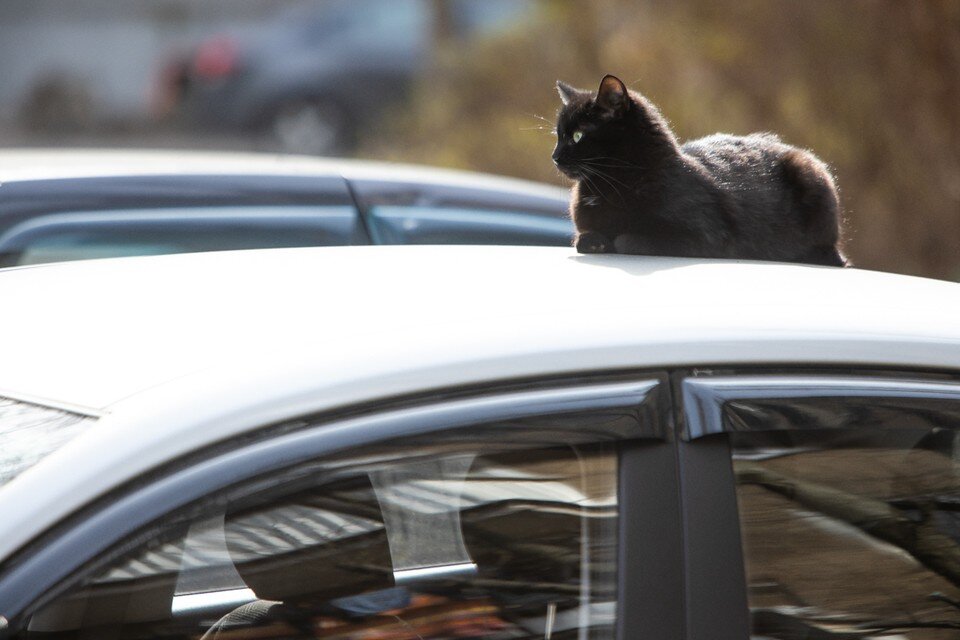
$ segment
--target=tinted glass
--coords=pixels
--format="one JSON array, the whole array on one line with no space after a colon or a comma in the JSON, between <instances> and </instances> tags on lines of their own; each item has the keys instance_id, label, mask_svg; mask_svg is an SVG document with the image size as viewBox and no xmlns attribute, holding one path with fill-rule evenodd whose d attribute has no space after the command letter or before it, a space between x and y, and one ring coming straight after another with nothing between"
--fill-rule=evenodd
<instances>
[{"instance_id":1,"label":"tinted glass","mask_svg":"<svg viewBox=\"0 0 960 640\"><path fill-rule=\"evenodd\" d=\"M345 245L355 243L359 234L357 217L351 206L328 206L188 207L169 209L121 210L106 212L83 212L56 214L32 219L10 230L0 238L0 266L19 265L97 258L245 249Z\"/></svg>"},{"instance_id":2,"label":"tinted glass","mask_svg":"<svg viewBox=\"0 0 960 640\"><path fill-rule=\"evenodd\" d=\"M960 448L956 432L949 428L901 428L889 422L876 428L731 434L754 637L775 638L908 638L912 640L954 638L960 630ZM815 413L798 414L807 425Z\"/></svg>"},{"instance_id":3,"label":"tinted glass","mask_svg":"<svg viewBox=\"0 0 960 640\"><path fill-rule=\"evenodd\" d=\"M458 207L372 206L369 213L371 234L377 244L488 244L554 246L571 246L573 232L572 223L566 219L553 216L507 211L474 209Z\"/></svg>"},{"instance_id":4,"label":"tinted glass","mask_svg":"<svg viewBox=\"0 0 960 640\"><path fill-rule=\"evenodd\" d=\"M400 639L481 638L612 638L615 618L616 458L611 448L597 446L502 450L460 444L402 450L380 449L295 470L242 497L215 500L210 508L167 526L149 542L120 557L80 587L35 614L19 638L52 633L57 637L286 638Z\"/></svg>"}]
</instances>

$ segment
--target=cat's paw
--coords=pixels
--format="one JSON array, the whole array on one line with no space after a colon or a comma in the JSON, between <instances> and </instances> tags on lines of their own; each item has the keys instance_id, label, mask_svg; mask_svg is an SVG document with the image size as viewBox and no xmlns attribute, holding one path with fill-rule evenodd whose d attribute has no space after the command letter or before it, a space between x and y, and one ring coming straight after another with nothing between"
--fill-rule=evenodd
<instances>
[{"instance_id":1,"label":"cat's paw","mask_svg":"<svg viewBox=\"0 0 960 640\"><path fill-rule=\"evenodd\" d=\"M615 252L622 254L645 255L650 253L649 249L645 244L640 237L632 234L621 234L616 237L613 244Z\"/></svg>"},{"instance_id":2,"label":"cat's paw","mask_svg":"<svg viewBox=\"0 0 960 640\"><path fill-rule=\"evenodd\" d=\"M606 253L611 252L613 248L610 242L604 235L597 232L589 231L578 235L576 240L575 247L578 252L584 254Z\"/></svg>"}]
</instances>

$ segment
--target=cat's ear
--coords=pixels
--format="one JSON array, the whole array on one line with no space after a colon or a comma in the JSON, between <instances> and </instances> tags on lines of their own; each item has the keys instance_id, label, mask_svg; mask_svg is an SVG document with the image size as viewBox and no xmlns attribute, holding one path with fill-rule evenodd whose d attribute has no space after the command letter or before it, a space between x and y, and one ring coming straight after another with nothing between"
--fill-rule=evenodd
<instances>
[{"instance_id":1,"label":"cat's ear","mask_svg":"<svg viewBox=\"0 0 960 640\"><path fill-rule=\"evenodd\" d=\"M568 105L580 92L571 86L559 80L556 83L559 95L563 105Z\"/></svg>"},{"instance_id":2,"label":"cat's ear","mask_svg":"<svg viewBox=\"0 0 960 640\"><path fill-rule=\"evenodd\" d=\"M602 80L598 89L596 101L601 108L613 114L619 114L626 108L629 103L630 98L626 87L622 81L616 77L608 74Z\"/></svg>"}]
</instances>

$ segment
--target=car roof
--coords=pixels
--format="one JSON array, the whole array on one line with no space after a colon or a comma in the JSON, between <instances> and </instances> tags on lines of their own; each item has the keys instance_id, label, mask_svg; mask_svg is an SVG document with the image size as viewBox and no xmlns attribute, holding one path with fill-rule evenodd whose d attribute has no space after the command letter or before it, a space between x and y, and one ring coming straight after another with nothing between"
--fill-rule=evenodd
<instances>
[{"instance_id":1,"label":"car roof","mask_svg":"<svg viewBox=\"0 0 960 640\"><path fill-rule=\"evenodd\" d=\"M501 191L564 201L568 200L568 190L536 182L472 172L403 164L282 154L178 150L70 149L24 149L0 149L0 184L26 181L145 176L244 175L267 176L271 175L332 177L341 176L352 181L373 180L384 182L410 183Z\"/></svg>"},{"instance_id":2,"label":"car roof","mask_svg":"<svg viewBox=\"0 0 960 640\"><path fill-rule=\"evenodd\" d=\"M753 262L579 254L564 248L441 246L394 246L244 251L103 260L0 270L0 333L5 340L0 365L0 395L102 416L92 428L0 489L0 503L38 524L123 480L185 453L263 425L301 415L424 391L549 375L673 366L784 364L960 368L960 284L858 270ZM71 464L70 490L57 486L63 463ZM0 539L11 535L8 545L28 534L1 526Z\"/></svg>"},{"instance_id":3,"label":"car roof","mask_svg":"<svg viewBox=\"0 0 960 640\"><path fill-rule=\"evenodd\" d=\"M946 345L960 344L960 328L946 309L958 303L959 284L859 270L741 261L715 261L627 256L585 256L566 249L519 247L354 247L223 252L109 260L0 270L0 296L7 311L0 319L0 333L18 339L5 347L0 367L0 391L105 410L128 397L186 375L213 377L224 362L249 361L251 375L273 376L257 358L269 356L280 367L342 358L337 367L350 367L349 360L363 358L382 371L405 371L421 364L462 365L471 357L488 361L487 378L509 378L565 370L693 364L791 361L858 364L940 366L960 365ZM573 351L579 355L573 366L544 357ZM633 352L608 359L607 351L627 347ZM472 375L445 384L474 381ZM492 353L505 356L494 366Z\"/></svg>"}]
</instances>

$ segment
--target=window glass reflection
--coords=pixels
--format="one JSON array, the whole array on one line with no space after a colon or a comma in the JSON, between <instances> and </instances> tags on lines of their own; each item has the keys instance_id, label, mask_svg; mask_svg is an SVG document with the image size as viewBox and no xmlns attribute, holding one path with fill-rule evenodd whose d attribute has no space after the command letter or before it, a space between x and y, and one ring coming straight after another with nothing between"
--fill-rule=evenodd
<instances>
[{"instance_id":1,"label":"window glass reflection","mask_svg":"<svg viewBox=\"0 0 960 640\"><path fill-rule=\"evenodd\" d=\"M95 421L93 417L0 396L0 487L12 480L24 471L55 451L81 433Z\"/></svg>"},{"instance_id":2,"label":"window glass reflection","mask_svg":"<svg viewBox=\"0 0 960 640\"><path fill-rule=\"evenodd\" d=\"M211 251L318 246L337 246L355 243L358 231L357 215L352 207L340 205L282 206L263 205L224 207L189 207L57 213L30 219L0 235L0 266L21 265L116 257Z\"/></svg>"},{"instance_id":3,"label":"window glass reflection","mask_svg":"<svg viewBox=\"0 0 960 640\"><path fill-rule=\"evenodd\" d=\"M954 638L960 630L960 471L956 433L950 429L893 429L871 430L731 434L754 636L774 638L841 637L849 638L896 637L914 640Z\"/></svg>"},{"instance_id":4,"label":"window glass reflection","mask_svg":"<svg viewBox=\"0 0 960 640\"><path fill-rule=\"evenodd\" d=\"M220 639L239 638L437 639L446 638L612 638L615 618L616 456L610 447L590 447L490 452L437 447L432 453L422 448L402 454L387 450L316 464L219 511L200 516L118 560L83 587L49 605L30 620L28 636L83 637L109 632L111 638L155 637Z\"/></svg>"},{"instance_id":5,"label":"window glass reflection","mask_svg":"<svg viewBox=\"0 0 960 640\"><path fill-rule=\"evenodd\" d=\"M569 219L553 216L528 213L465 208L413 206L392 206L382 205L369 208L368 212L372 235L376 244L524 244L542 246L569 246L572 240L573 228Z\"/></svg>"}]
</instances>

